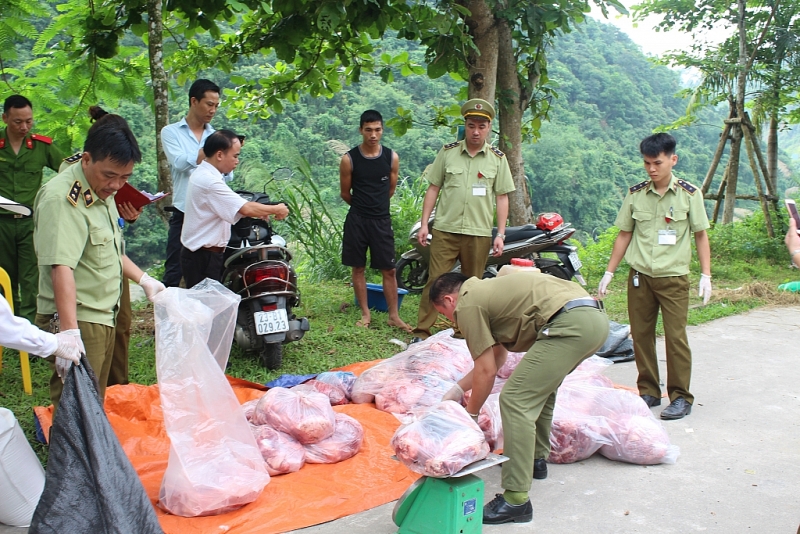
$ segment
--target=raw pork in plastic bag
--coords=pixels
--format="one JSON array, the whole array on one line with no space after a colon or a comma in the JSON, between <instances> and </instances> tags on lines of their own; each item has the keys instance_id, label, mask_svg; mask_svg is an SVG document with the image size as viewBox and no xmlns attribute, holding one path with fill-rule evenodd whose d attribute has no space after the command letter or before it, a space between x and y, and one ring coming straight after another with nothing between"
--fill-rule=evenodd
<instances>
[{"instance_id":1,"label":"raw pork in plastic bag","mask_svg":"<svg viewBox=\"0 0 800 534\"><path fill-rule=\"evenodd\" d=\"M484 436L491 451L499 450L503 448L503 430L499 404L499 392L490 394L481 409L479 415L478 424L484 434Z\"/></svg>"},{"instance_id":2,"label":"raw pork in plastic bag","mask_svg":"<svg viewBox=\"0 0 800 534\"><path fill-rule=\"evenodd\" d=\"M346 371L330 371L321 373L316 376L316 380L330 385L342 390L349 402L351 398L352 389L357 377L354 373Z\"/></svg>"},{"instance_id":3,"label":"raw pork in plastic bag","mask_svg":"<svg viewBox=\"0 0 800 534\"><path fill-rule=\"evenodd\" d=\"M423 414L416 420L400 427L394 435L390 443L400 461L411 470L422 475L441 478L451 476L470 464L485 458L490 452L482 431L462 407L453 401L443 401Z\"/></svg>"},{"instance_id":4,"label":"raw pork in plastic bag","mask_svg":"<svg viewBox=\"0 0 800 534\"><path fill-rule=\"evenodd\" d=\"M307 463L319 463L330 464L340 462L352 457L360 451L363 442L364 432L361 423L348 415L336 412L335 416L336 420L335 429L333 435L314 444L305 445Z\"/></svg>"},{"instance_id":5,"label":"raw pork in plastic bag","mask_svg":"<svg viewBox=\"0 0 800 534\"><path fill-rule=\"evenodd\" d=\"M242 404L241 407L246 419L250 422L253 423L253 418L257 405L261 398L256 398Z\"/></svg>"},{"instance_id":6,"label":"raw pork in plastic bag","mask_svg":"<svg viewBox=\"0 0 800 534\"><path fill-rule=\"evenodd\" d=\"M290 436L267 425L251 426L256 442L267 465L267 470L271 476L295 472L301 469L305 462L306 458L305 450L302 444Z\"/></svg>"},{"instance_id":7,"label":"raw pork in plastic bag","mask_svg":"<svg viewBox=\"0 0 800 534\"><path fill-rule=\"evenodd\" d=\"M351 399L353 403L364 403L375 402L378 409L394 413L407 413L432 406L440 401L442 396L461 378L473 368L473 361L464 340L452 338L453 329L448 329L440 332L423 341L411 345L407 349L363 372L356 380L352 388Z\"/></svg>"},{"instance_id":8,"label":"raw pork in plastic bag","mask_svg":"<svg viewBox=\"0 0 800 534\"><path fill-rule=\"evenodd\" d=\"M290 388L296 392L304 391L309 392L315 392L323 394L327 396L331 405L336 405L347 404L348 400L344 390L337 386L314 379L308 381Z\"/></svg>"},{"instance_id":9,"label":"raw pork in plastic bag","mask_svg":"<svg viewBox=\"0 0 800 534\"><path fill-rule=\"evenodd\" d=\"M626 390L615 389L612 382L602 374L603 370L614 363L595 355L583 362L564 381L558 390L550 439L551 445L550 463L569 463L585 459L597 451L610 459L645 465L661 463L675 463L679 453L679 447L671 445L665 429L638 395Z\"/></svg>"},{"instance_id":10,"label":"raw pork in plastic bag","mask_svg":"<svg viewBox=\"0 0 800 534\"><path fill-rule=\"evenodd\" d=\"M157 375L166 431L170 439L169 459L159 493L159 506L173 514L188 517L218 514L238 508L255 500L269 481L267 468L237 398L225 377L219 360L215 359L211 349L221 347L218 339L211 339L212 334L230 339L227 332L220 332L216 325L224 324L233 329L239 297L213 281L203 289L186 290L173 287L159 293L155 298Z\"/></svg>"},{"instance_id":11,"label":"raw pork in plastic bag","mask_svg":"<svg viewBox=\"0 0 800 534\"><path fill-rule=\"evenodd\" d=\"M277 387L267 391L258 403L253 419L256 424L267 424L276 429L288 434L304 445L318 442L333 435L335 427L335 413L331 407L328 397L318 392L295 391L295 388L289 389Z\"/></svg>"},{"instance_id":12,"label":"raw pork in plastic bag","mask_svg":"<svg viewBox=\"0 0 800 534\"><path fill-rule=\"evenodd\" d=\"M508 379L516 368L522 358L526 354L523 352L509 352L506 361L502 367L497 371L497 377L504 379Z\"/></svg>"}]
</instances>

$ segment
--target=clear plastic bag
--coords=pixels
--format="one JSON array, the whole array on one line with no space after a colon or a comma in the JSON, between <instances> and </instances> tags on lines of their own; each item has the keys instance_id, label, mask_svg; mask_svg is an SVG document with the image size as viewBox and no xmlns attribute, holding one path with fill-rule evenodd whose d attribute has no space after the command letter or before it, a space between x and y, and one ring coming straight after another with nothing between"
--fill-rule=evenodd
<instances>
[{"instance_id":1,"label":"clear plastic bag","mask_svg":"<svg viewBox=\"0 0 800 534\"><path fill-rule=\"evenodd\" d=\"M329 371L327 372L322 372L315 377L316 380L341 389L344 393L348 401L350 400L353 386L356 380L356 376L354 373L346 371Z\"/></svg>"},{"instance_id":2,"label":"clear plastic bag","mask_svg":"<svg viewBox=\"0 0 800 534\"><path fill-rule=\"evenodd\" d=\"M319 463L328 464L337 463L352 457L360 451L363 442L364 432L362 425L355 419L345 414L335 413L336 422L334 433L329 437L314 444L305 445L307 463Z\"/></svg>"},{"instance_id":3,"label":"clear plastic bag","mask_svg":"<svg viewBox=\"0 0 800 534\"><path fill-rule=\"evenodd\" d=\"M290 436L267 425L251 426L256 442L266 463L269 474L273 476L295 472L302 468L306 459L305 449L299 442Z\"/></svg>"},{"instance_id":4,"label":"clear plastic bag","mask_svg":"<svg viewBox=\"0 0 800 534\"><path fill-rule=\"evenodd\" d=\"M297 392L302 391L320 393L328 397L331 406L344 404L348 403L348 399L343 389L335 385L315 379L312 379L308 381L293 387L291 389Z\"/></svg>"},{"instance_id":5,"label":"clear plastic bag","mask_svg":"<svg viewBox=\"0 0 800 534\"><path fill-rule=\"evenodd\" d=\"M352 402L357 403L375 402L378 409L397 414L408 413L435 405L454 384L473 368L473 361L465 341L452 338L452 328L440 332L423 341L410 345L408 349L378 364L361 374L354 383L351 396Z\"/></svg>"},{"instance_id":6,"label":"clear plastic bag","mask_svg":"<svg viewBox=\"0 0 800 534\"><path fill-rule=\"evenodd\" d=\"M222 345L220 338L230 340L234 323L228 320L232 313L235 321L237 296L220 285L211 283L207 287L190 289L169 288L155 297L157 375L166 431L170 439L169 459L159 493L159 506L173 514L188 517L218 514L238 508L255 500L269 481L269 474L238 400L224 375L223 370L230 344Z\"/></svg>"},{"instance_id":7,"label":"clear plastic bag","mask_svg":"<svg viewBox=\"0 0 800 534\"><path fill-rule=\"evenodd\" d=\"M256 424L266 424L291 436L302 444L316 443L332 435L335 428L335 414L326 395L313 391L295 391L295 388L289 389L277 387L267 391L258 403L253 418Z\"/></svg>"},{"instance_id":8,"label":"clear plastic bag","mask_svg":"<svg viewBox=\"0 0 800 534\"><path fill-rule=\"evenodd\" d=\"M464 408L453 401L443 401L411 422L400 427L394 435L390 443L400 461L412 471L427 476L441 478L453 475L468 465L486 457L490 451L482 430L470 417Z\"/></svg>"},{"instance_id":9,"label":"clear plastic bag","mask_svg":"<svg viewBox=\"0 0 800 534\"><path fill-rule=\"evenodd\" d=\"M499 391L490 394L481 409L479 415L478 424L484 434L484 436L491 451L499 450L503 449L504 442L503 437L503 430L499 404ZM503 385L506 382L502 381Z\"/></svg>"}]
</instances>

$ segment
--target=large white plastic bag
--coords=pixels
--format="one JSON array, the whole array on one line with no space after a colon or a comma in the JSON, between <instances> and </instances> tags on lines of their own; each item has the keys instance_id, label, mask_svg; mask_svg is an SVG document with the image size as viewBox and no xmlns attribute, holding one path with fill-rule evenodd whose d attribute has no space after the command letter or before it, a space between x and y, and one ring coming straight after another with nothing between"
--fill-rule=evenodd
<instances>
[{"instance_id":1,"label":"large white plastic bag","mask_svg":"<svg viewBox=\"0 0 800 534\"><path fill-rule=\"evenodd\" d=\"M18 527L28 527L45 485L45 473L36 455L24 435L13 413L5 408L0 408L0 497L0 523Z\"/></svg>"},{"instance_id":2,"label":"large white plastic bag","mask_svg":"<svg viewBox=\"0 0 800 534\"><path fill-rule=\"evenodd\" d=\"M218 340L209 338L213 335L228 336L217 328L217 316L228 312L231 308L224 304L239 298L221 286L205 289L190 289L169 288L155 297L157 374L166 430L170 440L169 461L159 492L159 506L171 513L187 517L218 514L235 509L255 500L269 481L267 468L239 403L209 347L222 347Z\"/></svg>"},{"instance_id":3,"label":"large white plastic bag","mask_svg":"<svg viewBox=\"0 0 800 534\"><path fill-rule=\"evenodd\" d=\"M423 341L410 345L407 349L365 371L356 379L351 392L352 403L364 403L375 402L377 409L397 414L408 413L437 404L445 393L460 379L473 368L473 361L464 340L452 338L453 329L448 329L440 332Z\"/></svg>"},{"instance_id":4,"label":"large white plastic bag","mask_svg":"<svg viewBox=\"0 0 800 534\"><path fill-rule=\"evenodd\" d=\"M230 352L235 329L238 307L241 297L224 287L220 282L207 278L189 289L192 299L203 303L214 311L214 317L210 327L207 344L210 351L222 370L225 370Z\"/></svg>"},{"instance_id":5,"label":"large white plastic bag","mask_svg":"<svg viewBox=\"0 0 800 534\"><path fill-rule=\"evenodd\" d=\"M483 432L467 413L465 409L453 401L444 401L424 413L415 420L400 427L394 435L390 443L398 459L411 470L422 475L441 478L453 475L468 465L486 457L490 451Z\"/></svg>"}]
</instances>

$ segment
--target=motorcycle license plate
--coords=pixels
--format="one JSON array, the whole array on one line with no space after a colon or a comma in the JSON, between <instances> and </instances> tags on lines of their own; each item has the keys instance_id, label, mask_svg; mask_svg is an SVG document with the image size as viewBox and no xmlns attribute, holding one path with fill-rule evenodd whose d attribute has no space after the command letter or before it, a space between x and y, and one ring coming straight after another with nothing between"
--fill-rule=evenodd
<instances>
[{"instance_id":1,"label":"motorcycle license plate","mask_svg":"<svg viewBox=\"0 0 800 534\"><path fill-rule=\"evenodd\" d=\"M579 258L577 253L575 252L571 252L568 256L574 270L578 270L582 267L582 263Z\"/></svg>"},{"instance_id":2,"label":"motorcycle license plate","mask_svg":"<svg viewBox=\"0 0 800 534\"><path fill-rule=\"evenodd\" d=\"M272 311L254 312L254 318L257 335L264 335L288 331L289 328L287 312L283 309L279 309Z\"/></svg>"}]
</instances>

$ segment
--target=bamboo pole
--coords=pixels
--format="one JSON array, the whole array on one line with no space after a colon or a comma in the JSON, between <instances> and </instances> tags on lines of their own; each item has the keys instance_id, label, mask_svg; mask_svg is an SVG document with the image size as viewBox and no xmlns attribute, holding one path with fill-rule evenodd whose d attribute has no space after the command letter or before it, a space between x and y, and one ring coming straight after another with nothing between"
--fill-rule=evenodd
<instances>
[{"instance_id":1,"label":"bamboo pole","mask_svg":"<svg viewBox=\"0 0 800 534\"><path fill-rule=\"evenodd\" d=\"M730 133L731 125L726 123L719 142L710 167L704 180L701 189L702 193L705 195L708 191L719 163L724 152L725 145L727 144L729 133Z\"/></svg>"},{"instance_id":2,"label":"bamboo pole","mask_svg":"<svg viewBox=\"0 0 800 534\"><path fill-rule=\"evenodd\" d=\"M756 165L756 159L753 146L754 142L753 136L748 124L743 129L745 146L752 171L754 175L754 180L758 194L760 203L765 217L765 221L767 229L768 237L774 238L774 231L766 198L764 198L764 191L762 187L760 174ZM768 176L764 178L768 182Z\"/></svg>"},{"instance_id":3,"label":"bamboo pole","mask_svg":"<svg viewBox=\"0 0 800 534\"><path fill-rule=\"evenodd\" d=\"M718 217L721 204L724 197L724 193L727 182L728 174L730 166L730 160L725 169L718 191L716 195L716 200L713 212L712 222L716 224Z\"/></svg>"}]
</instances>

